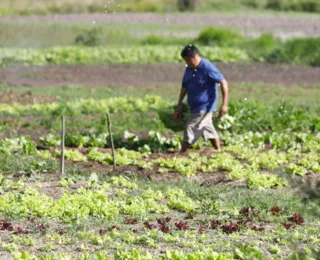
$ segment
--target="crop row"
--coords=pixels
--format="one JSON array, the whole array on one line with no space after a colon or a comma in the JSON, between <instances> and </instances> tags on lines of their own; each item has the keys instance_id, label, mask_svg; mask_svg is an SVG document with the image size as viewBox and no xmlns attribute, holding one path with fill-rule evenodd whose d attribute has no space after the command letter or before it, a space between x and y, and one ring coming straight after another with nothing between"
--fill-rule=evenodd
<instances>
[{"instance_id":1,"label":"crop row","mask_svg":"<svg viewBox=\"0 0 320 260\"><path fill-rule=\"evenodd\" d=\"M147 252L143 252L142 250L137 249L135 250L118 250L111 259L110 255L106 252L96 253L92 254L88 253L83 253L75 259L80 260L115 260L134 259L149 260L156 259L161 260L192 259L203 260L207 259L218 260L230 260L234 259L232 254L227 254L217 253L212 250L207 252L200 252L187 253L177 250L167 250L164 256L156 258ZM69 255L64 253L51 255L52 254L44 254L39 258L33 254L29 254L29 253L25 251L24 252L14 251L13 256L14 260L63 260L70 260L75 258ZM256 252L261 254L257 249ZM254 248L250 250L255 250Z\"/></svg>"},{"instance_id":2,"label":"crop row","mask_svg":"<svg viewBox=\"0 0 320 260\"><path fill-rule=\"evenodd\" d=\"M103 99L81 99L67 103L63 102L58 103L38 104L34 104L24 105L15 103L10 105L6 104L0 104L0 114L3 115L23 116L30 115L48 115L53 116L57 115L74 116L82 114L89 114L104 113L107 111L111 113L122 112L144 112L161 108L167 107L169 103L159 97L160 96L148 96L141 98L122 97Z\"/></svg>"},{"instance_id":3,"label":"crop row","mask_svg":"<svg viewBox=\"0 0 320 260\"><path fill-rule=\"evenodd\" d=\"M286 151L289 149L294 149L303 152L319 152L320 134L315 135L308 133L299 133L291 131L285 132L272 132L274 133L266 132L231 132L221 129L220 123L217 128L221 130L220 139L223 141L225 146L232 145L239 145L249 147L256 147L263 148L267 145L272 148ZM136 134L125 131L123 135L118 134L114 135L114 143L117 148L125 148L148 153L163 152L179 149L183 136L176 134L171 137L166 137L159 132L150 130L147 137L140 137ZM65 145L69 147L86 148L111 148L110 136L107 133L93 134L67 133L65 137ZM48 147L61 145L61 137L49 134L40 138L41 143ZM209 144L201 139L191 146L194 148L199 149L208 145Z\"/></svg>"},{"instance_id":4,"label":"crop row","mask_svg":"<svg viewBox=\"0 0 320 260\"><path fill-rule=\"evenodd\" d=\"M137 151L120 148L116 150L116 164L120 166L134 165L140 168L152 170L159 173L177 172L184 176L192 176L202 172L205 173L214 173L218 170L227 171L227 177L232 180L241 180L246 182L248 188L269 188L287 186L287 180L278 176L280 171L295 175L306 175L308 172L320 174L320 158L318 155L319 141L314 140L313 145L314 149L304 152L296 148L290 148L283 153L274 149L270 150L264 150L264 148L249 148L239 145L230 145L226 147L224 153L207 157L202 156L198 153L190 153L188 157L179 157L150 159L151 148L146 144L141 147L137 147ZM0 142L0 152L8 154L19 152L23 154L34 154L46 159L52 159L61 156L60 150L55 149L52 153L48 151L37 151L35 144L27 138L6 139ZM113 158L111 154L107 152L102 152L94 147L87 150L83 153L76 149L67 149L65 152L65 158L74 162L89 161L97 162L101 164L113 165ZM167 142L165 138L162 140L160 135L153 134L149 136L149 140L153 142L153 147L164 145L170 146L170 142ZM166 142L161 144L161 140Z\"/></svg>"},{"instance_id":5,"label":"crop row","mask_svg":"<svg viewBox=\"0 0 320 260\"><path fill-rule=\"evenodd\" d=\"M180 57L181 47L171 46L153 46L121 47L91 47L93 48L74 46L76 47L55 47L47 49L0 49L2 56L0 60L0 66L15 64L26 65L64 64L101 64L130 63L177 63L182 62L182 58ZM227 62L246 61L249 59L246 53L239 49L231 48L221 48L217 47L211 48L207 47L203 47L202 52L207 58L213 61L223 61Z\"/></svg>"},{"instance_id":6,"label":"crop row","mask_svg":"<svg viewBox=\"0 0 320 260\"><path fill-rule=\"evenodd\" d=\"M95 178L91 177L88 182L88 186L94 188L89 190L84 187L73 193L65 192L57 201L50 197L39 193L36 189L32 189L24 186L23 182L18 183L13 183L9 180L2 178L1 185L3 191L7 191L0 197L0 209L1 215L19 218L26 218L30 215L37 217L50 218L62 221L65 223L78 223L90 217L102 218L106 220L111 220L122 214L123 215L145 217L151 213L165 214L172 210L179 210L183 212L193 211L198 207L196 203L186 196L186 194L181 190L168 189L165 193L159 191L155 192L150 189L146 190L139 197L130 197L128 193L122 189L112 189L108 183L96 187L95 182L98 180L95 174ZM130 183L123 177L115 177L110 181L119 187L134 189L136 185ZM62 179L59 186L66 187L72 183L67 180ZM19 191L23 191L23 197L9 190L15 189ZM116 194L117 199L113 199Z\"/></svg>"},{"instance_id":7,"label":"crop row","mask_svg":"<svg viewBox=\"0 0 320 260\"><path fill-rule=\"evenodd\" d=\"M30 104L26 105L16 104L0 104L0 115L7 116L46 116L50 117L50 123L57 116L70 116L75 118L86 115L99 115L104 116L106 111L113 113L117 113L122 117L129 112L136 113L148 113L150 112L157 113L159 119L166 128L170 128L175 131L183 130L183 125L188 115L188 108L185 106L183 118L181 123L177 124L173 121L171 116L174 110L175 105L162 99L160 96L147 96L143 98L131 98L124 97L95 100L91 99L80 99L75 101L45 104ZM214 115L215 123L219 129L234 133L247 131L256 132L270 131L275 132L284 132L284 134L292 131L310 133L316 133L320 131L320 118L318 113L310 108L306 108L296 107L288 103L281 103L271 106L256 102L238 101L234 101L229 103L229 115L220 120ZM93 122L95 125L101 121L97 122ZM105 129L104 125L101 129Z\"/></svg>"},{"instance_id":8,"label":"crop row","mask_svg":"<svg viewBox=\"0 0 320 260\"><path fill-rule=\"evenodd\" d=\"M161 173L177 172L184 176L192 176L202 172L215 174L217 170L227 172L227 177L232 180L245 180L248 188L269 188L287 186L287 181L273 172L278 171L283 171L295 175L304 175L310 172L320 174L320 159L317 153L300 154L299 152L293 150L286 153L280 153L273 150L266 152L257 149L244 155L247 150L243 148L235 146L231 146L226 149L233 153L238 152L235 157L227 153L218 154L209 158L201 156L199 153L192 153L187 157L177 157L167 158L149 159L147 154L131 151L124 148L118 149L116 157L116 163L121 166L130 165L135 165L141 168L154 170ZM103 164L113 164L112 154L100 152L94 149L90 149L87 156L81 153L77 150L66 150L66 159L74 161L94 161ZM240 160L247 160L249 163L241 163Z\"/></svg>"}]
</instances>

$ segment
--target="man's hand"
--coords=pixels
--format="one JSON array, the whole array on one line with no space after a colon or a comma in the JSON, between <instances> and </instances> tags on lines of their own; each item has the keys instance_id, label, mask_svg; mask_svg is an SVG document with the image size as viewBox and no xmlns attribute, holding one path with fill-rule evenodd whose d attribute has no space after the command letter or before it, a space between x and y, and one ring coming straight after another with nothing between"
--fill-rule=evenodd
<instances>
[{"instance_id":1,"label":"man's hand","mask_svg":"<svg viewBox=\"0 0 320 260\"><path fill-rule=\"evenodd\" d=\"M226 114L227 114L228 110L228 106L226 105L222 105L220 108L219 113L219 117L221 117Z\"/></svg>"},{"instance_id":2,"label":"man's hand","mask_svg":"<svg viewBox=\"0 0 320 260\"><path fill-rule=\"evenodd\" d=\"M179 120L179 116L181 112L182 108L182 104L178 104L176 110L174 114L172 116L174 120L175 118L175 120L178 124Z\"/></svg>"}]
</instances>

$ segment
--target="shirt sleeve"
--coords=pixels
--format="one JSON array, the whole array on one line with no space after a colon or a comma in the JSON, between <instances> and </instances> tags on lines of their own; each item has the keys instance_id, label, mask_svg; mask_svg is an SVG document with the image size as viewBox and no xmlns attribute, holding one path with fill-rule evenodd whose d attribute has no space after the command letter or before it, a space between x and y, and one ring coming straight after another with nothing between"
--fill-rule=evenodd
<instances>
[{"instance_id":1,"label":"shirt sleeve","mask_svg":"<svg viewBox=\"0 0 320 260\"><path fill-rule=\"evenodd\" d=\"M207 71L209 79L217 83L217 82L221 82L224 78L223 74L220 72L214 64L210 63L211 64L207 67Z\"/></svg>"}]
</instances>

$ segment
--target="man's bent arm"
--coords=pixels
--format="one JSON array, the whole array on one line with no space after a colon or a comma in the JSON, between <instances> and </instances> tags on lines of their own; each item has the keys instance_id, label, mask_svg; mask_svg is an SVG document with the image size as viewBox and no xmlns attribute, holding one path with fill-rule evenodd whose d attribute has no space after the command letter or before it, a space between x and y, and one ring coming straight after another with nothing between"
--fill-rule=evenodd
<instances>
[{"instance_id":1,"label":"man's bent arm","mask_svg":"<svg viewBox=\"0 0 320 260\"><path fill-rule=\"evenodd\" d=\"M228 86L228 82L224 79L220 82L222 94L222 104L219 112L220 116L222 116L228 112L228 93L229 95Z\"/></svg>"},{"instance_id":2,"label":"man's bent arm","mask_svg":"<svg viewBox=\"0 0 320 260\"><path fill-rule=\"evenodd\" d=\"M182 87L180 91L180 93L177 107L176 108L175 112L173 116L173 117L177 122L179 119L179 115L182 109L182 102L183 100L186 95L187 91L187 89Z\"/></svg>"},{"instance_id":3,"label":"man's bent arm","mask_svg":"<svg viewBox=\"0 0 320 260\"><path fill-rule=\"evenodd\" d=\"M184 98L186 96L187 90L186 88L181 88L178 102L178 106L180 106L181 105Z\"/></svg>"}]
</instances>

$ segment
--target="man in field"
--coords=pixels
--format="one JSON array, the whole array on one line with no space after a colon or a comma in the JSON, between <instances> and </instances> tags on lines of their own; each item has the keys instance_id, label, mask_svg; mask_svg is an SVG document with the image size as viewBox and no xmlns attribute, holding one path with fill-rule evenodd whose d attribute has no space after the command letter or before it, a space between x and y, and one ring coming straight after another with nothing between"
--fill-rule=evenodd
<instances>
[{"instance_id":1,"label":"man in field","mask_svg":"<svg viewBox=\"0 0 320 260\"><path fill-rule=\"evenodd\" d=\"M182 50L181 55L187 65L182 82L182 87L180 93L177 107L173 117L177 122L179 119L179 115L182 109L182 102L186 94L191 114L191 119L187 122L184 133L184 139L182 144L181 153L186 152L190 145L194 144L201 135L206 140L210 141L212 145L217 151L221 151L220 141L217 132L213 126L212 117L212 112L216 109L218 102L218 85L221 85L222 95L222 104L219 111L219 115L220 117L227 113L228 109L228 84L224 77L215 66L215 65L206 59L200 56L199 50L193 45L188 45Z\"/></svg>"}]
</instances>

